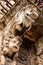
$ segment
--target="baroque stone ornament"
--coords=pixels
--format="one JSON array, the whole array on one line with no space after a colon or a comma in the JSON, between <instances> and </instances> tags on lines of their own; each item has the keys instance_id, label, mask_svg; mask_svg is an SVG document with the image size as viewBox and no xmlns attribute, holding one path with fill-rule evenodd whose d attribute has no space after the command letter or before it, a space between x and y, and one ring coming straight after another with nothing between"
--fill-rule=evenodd
<instances>
[{"instance_id":1,"label":"baroque stone ornament","mask_svg":"<svg viewBox=\"0 0 43 65\"><path fill-rule=\"evenodd\" d=\"M25 65L43 65L43 0L0 0L0 65L22 65L20 64Z\"/></svg>"}]
</instances>

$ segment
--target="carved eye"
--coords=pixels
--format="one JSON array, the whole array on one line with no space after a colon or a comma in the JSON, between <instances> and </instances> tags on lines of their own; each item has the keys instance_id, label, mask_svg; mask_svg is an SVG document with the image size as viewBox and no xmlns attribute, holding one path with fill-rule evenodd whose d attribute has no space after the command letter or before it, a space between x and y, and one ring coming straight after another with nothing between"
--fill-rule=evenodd
<instances>
[{"instance_id":1,"label":"carved eye","mask_svg":"<svg viewBox=\"0 0 43 65\"><path fill-rule=\"evenodd\" d=\"M8 43L6 43L5 46L8 47Z\"/></svg>"},{"instance_id":2,"label":"carved eye","mask_svg":"<svg viewBox=\"0 0 43 65\"><path fill-rule=\"evenodd\" d=\"M20 42L18 42L18 45L20 45Z\"/></svg>"},{"instance_id":3,"label":"carved eye","mask_svg":"<svg viewBox=\"0 0 43 65\"><path fill-rule=\"evenodd\" d=\"M9 38L12 38L12 36L9 36Z\"/></svg>"},{"instance_id":4,"label":"carved eye","mask_svg":"<svg viewBox=\"0 0 43 65\"><path fill-rule=\"evenodd\" d=\"M15 39L13 42L16 43Z\"/></svg>"}]
</instances>

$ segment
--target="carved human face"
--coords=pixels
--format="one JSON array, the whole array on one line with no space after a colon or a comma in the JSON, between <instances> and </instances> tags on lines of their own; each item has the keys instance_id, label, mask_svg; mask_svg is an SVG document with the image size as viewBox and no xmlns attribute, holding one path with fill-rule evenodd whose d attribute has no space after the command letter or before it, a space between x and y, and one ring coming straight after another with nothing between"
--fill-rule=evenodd
<instances>
[{"instance_id":1,"label":"carved human face","mask_svg":"<svg viewBox=\"0 0 43 65\"><path fill-rule=\"evenodd\" d=\"M9 38L11 39L7 38L9 39L4 39L3 44L3 51L5 54L7 53L11 54L10 53L12 54L14 52L18 52L21 44L22 42L21 38L18 36L14 37Z\"/></svg>"},{"instance_id":2,"label":"carved human face","mask_svg":"<svg viewBox=\"0 0 43 65\"><path fill-rule=\"evenodd\" d=\"M16 36L15 38L11 39L10 43L9 44L9 48L13 51L11 52L15 52L19 50L21 43L22 43L20 38Z\"/></svg>"}]
</instances>

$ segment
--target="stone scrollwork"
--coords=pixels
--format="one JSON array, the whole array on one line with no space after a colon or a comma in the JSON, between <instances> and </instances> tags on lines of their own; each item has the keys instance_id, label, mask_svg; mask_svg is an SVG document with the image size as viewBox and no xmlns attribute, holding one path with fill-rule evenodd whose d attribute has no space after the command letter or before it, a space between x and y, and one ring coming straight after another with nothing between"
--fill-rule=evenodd
<instances>
[{"instance_id":1,"label":"stone scrollwork","mask_svg":"<svg viewBox=\"0 0 43 65\"><path fill-rule=\"evenodd\" d=\"M17 64L15 63L18 56L18 51L19 51L20 45L22 44L22 39L19 36L9 35L9 36L6 36L4 37L4 35L2 35L3 32L0 32L2 37L1 37L0 42L2 42L0 43L0 63L1 63L1 65L5 65L5 62L6 62L6 55L8 55L8 56L11 55L12 56L13 53L14 53L14 57L12 59L14 63ZM11 58L10 59L11 60ZM15 59L14 58L15 58ZM14 59L14 60L13 59Z\"/></svg>"},{"instance_id":2,"label":"stone scrollwork","mask_svg":"<svg viewBox=\"0 0 43 65\"><path fill-rule=\"evenodd\" d=\"M28 28L28 30L30 30L32 26L32 23L36 22L36 20L38 19L40 13L39 12L36 7L33 5L32 4L29 4L29 5L28 4L26 6L21 7L21 9L19 11L16 12L16 14L11 19L10 22L7 23L6 27L2 31L0 31L0 65L16 65L16 61L18 57L18 52L22 43L22 38L21 38L22 35L20 36L17 34L16 36L15 33L16 33L16 30L20 32L22 31L22 29L24 30L25 27L27 29ZM1 5L1 6L3 9L1 9L2 14L6 15L7 14L7 11L9 14L8 13L9 17L10 17L11 14L13 14L11 13L11 14L8 11L13 7L15 7L13 6L15 4L17 0L4 0L5 5L3 6L2 2L3 2L3 0L0 3L1 3L0 5ZM37 51L38 51L38 53L37 54L39 54L40 52L39 53L38 46L40 46L40 45L37 45ZM7 19L7 16L5 16L5 19ZM38 43L41 43L42 44L42 42L39 41ZM13 11L14 12L14 10L12 9L11 12ZM41 51L42 47L40 48L40 51ZM4 20L4 22L7 20ZM8 18L8 20L10 19ZM30 33L30 35L32 34ZM13 2L13 3L10 3ZM18 6L19 7L20 5ZM7 6L5 7L5 6ZM6 7L8 7L6 8ZM33 37L35 37L33 36ZM39 58L37 57L37 58ZM22 1L22 0L21 0ZM16 6L17 7L17 6ZM7 8L8 8L8 9ZM16 9L16 8L15 8ZM16 11L16 10L15 11ZM10 15L9 15L10 14ZM2 18L2 17L1 17ZM31 37L31 36L30 36ZM38 59L37 60L38 60Z\"/></svg>"}]
</instances>

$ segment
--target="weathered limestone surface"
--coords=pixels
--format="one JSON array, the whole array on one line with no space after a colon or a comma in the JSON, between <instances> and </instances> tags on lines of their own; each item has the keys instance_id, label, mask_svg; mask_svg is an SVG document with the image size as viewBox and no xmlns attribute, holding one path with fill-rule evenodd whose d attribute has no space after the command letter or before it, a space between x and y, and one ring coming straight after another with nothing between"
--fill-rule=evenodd
<instances>
[{"instance_id":1,"label":"weathered limestone surface","mask_svg":"<svg viewBox=\"0 0 43 65\"><path fill-rule=\"evenodd\" d=\"M20 65L43 65L43 1L41 0L25 0L27 1L23 0L0 0L0 65L17 65L15 64Z\"/></svg>"}]
</instances>

